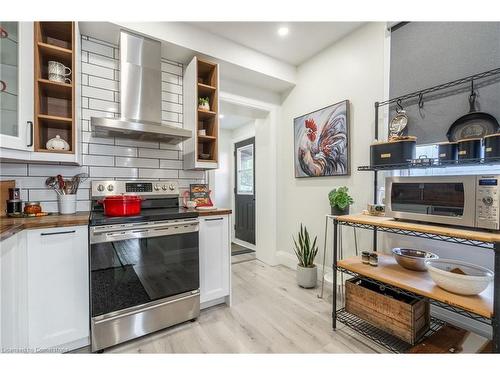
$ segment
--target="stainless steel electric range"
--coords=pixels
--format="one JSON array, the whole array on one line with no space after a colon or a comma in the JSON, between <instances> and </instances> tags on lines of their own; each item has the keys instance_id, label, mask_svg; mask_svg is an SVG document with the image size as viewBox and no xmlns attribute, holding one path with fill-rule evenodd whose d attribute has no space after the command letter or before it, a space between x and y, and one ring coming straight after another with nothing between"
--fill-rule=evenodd
<instances>
[{"instance_id":1,"label":"stainless steel electric range","mask_svg":"<svg viewBox=\"0 0 500 375\"><path fill-rule=\"evenodd\" d=\"M200 309L199 284L199 266L198 213L179 208L179 190L176 182L168 181L133 181L92 181L92 207L89 236L90 247L91 333L92 351L97 351L173 325L198 318ZM136 194L144 197L140 215L125 217L106 217L99 201L107 195Z\"/></svg>"}]
</instances>

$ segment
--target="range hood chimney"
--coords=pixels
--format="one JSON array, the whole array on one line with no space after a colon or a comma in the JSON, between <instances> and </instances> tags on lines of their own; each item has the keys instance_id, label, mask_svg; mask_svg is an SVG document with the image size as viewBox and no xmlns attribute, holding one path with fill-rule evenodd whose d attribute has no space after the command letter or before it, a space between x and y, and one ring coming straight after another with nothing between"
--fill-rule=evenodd
<instances>
[{"instance_id":1,"label":"range hood chimney","mask_svg":"<svg viewBox=\"0 0 500 375\"><path fill-rule=\"evenodd\" d=\"M111 118L91 117L91 130L100 136L113 136L117 137L159 141L176 144L192 137L192 132L186 129L161 123L161 43L157 41L121 31L120 36L120 106L121 118Z\"/></svg>"}]
</instances>

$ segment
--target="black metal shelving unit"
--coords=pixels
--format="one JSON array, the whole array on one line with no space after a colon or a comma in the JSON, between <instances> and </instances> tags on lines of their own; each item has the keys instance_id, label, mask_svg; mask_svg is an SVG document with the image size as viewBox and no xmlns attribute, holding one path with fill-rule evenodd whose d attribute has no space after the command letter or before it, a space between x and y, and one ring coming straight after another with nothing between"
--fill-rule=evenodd
<instances>
[{"instance_id":1,"label":"black metal shelving unit","mask_svg":"<svg viewBox=\"0 0 500 375\"><path fill-rule=\"evenodd\" d=\"M373 225L340 221L335 217L333 233L333 270L340 271L352 276L363 278L375 283L384 288L388 288L403 294L418 298L425 298L433 305L485 324L492 326L493 334L492 340L494 353L500 353L500 242L486 242L473 240L445 235L421 232L403 229L382 227ZM371 230L373 234L373 251L377 251L377 232L379 231L452 243L472 246L478 248L494 250L494 275L493 317L490 319L451 305L424 297L414 293L358 274L337 266L339 226L347 226ZM410 346L353 315L346 312L343 308L337 309L337 272L333 272L333 286L332 327L336 329L337 320L392 352L406 352ZM491 70L410 93L381 102L375 102L375 140L379 135L379 108L388 105L417 98L420 104L424 95L500 74L500 67ZM428 165L416 165L408 163L379 166L359 166L358 171L370 171L374 172L373 185L373 201L377 204L378 171L464 166L500 164L500 158L493 159L475 159L447 162L432 159ZM443 323L433 317L430 329L422 339L437 331Z\"/></svg>"}]
</instances>

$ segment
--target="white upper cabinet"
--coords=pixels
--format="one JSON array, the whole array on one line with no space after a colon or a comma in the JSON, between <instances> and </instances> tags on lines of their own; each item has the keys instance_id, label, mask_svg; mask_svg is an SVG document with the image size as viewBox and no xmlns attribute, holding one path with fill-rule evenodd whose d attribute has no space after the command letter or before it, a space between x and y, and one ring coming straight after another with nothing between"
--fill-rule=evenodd
<instances>
[{"instance_id":1,"label":"white upper cabinet","mask_svg":"<svg viewBox=\"0 0 500 375\"><path fill-rule=\"evenodd\" d=\"M34 81L33 26L33 22L0 22L0 148L27 151L33 151L33 103Z\"/></svg>"}]
</instances>

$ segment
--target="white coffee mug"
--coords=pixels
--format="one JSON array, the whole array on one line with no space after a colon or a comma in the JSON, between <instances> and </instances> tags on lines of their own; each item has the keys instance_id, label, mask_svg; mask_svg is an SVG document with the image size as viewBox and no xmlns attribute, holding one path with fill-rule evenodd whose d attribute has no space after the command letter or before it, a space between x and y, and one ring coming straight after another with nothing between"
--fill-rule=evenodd
<instances>
[{"instance_id":1,"label":"white coffee mug","mask_svg":"<svg viewBox=\"0 0 500 375\"><path fill-rule=\"evenodd\" d=\"M48 72L50 77L50 74L56 74L62 76L67 76L71 75L72 70L61 63L56 61L49 61L48 64Z\"/></svg>"},{"instance_id":2,"label":"white coffee mug","mask_svg":"<svg viewBox=\"0 0 500 375\"><path fill-rule=\"evenodd\" d=\"M49 75L48 77L50 81L60 82L64 83L68 83L71 84L71 79L68 78L62 75L57 74L53 73L49 73Z\"/></svg>"}]
</instances>

